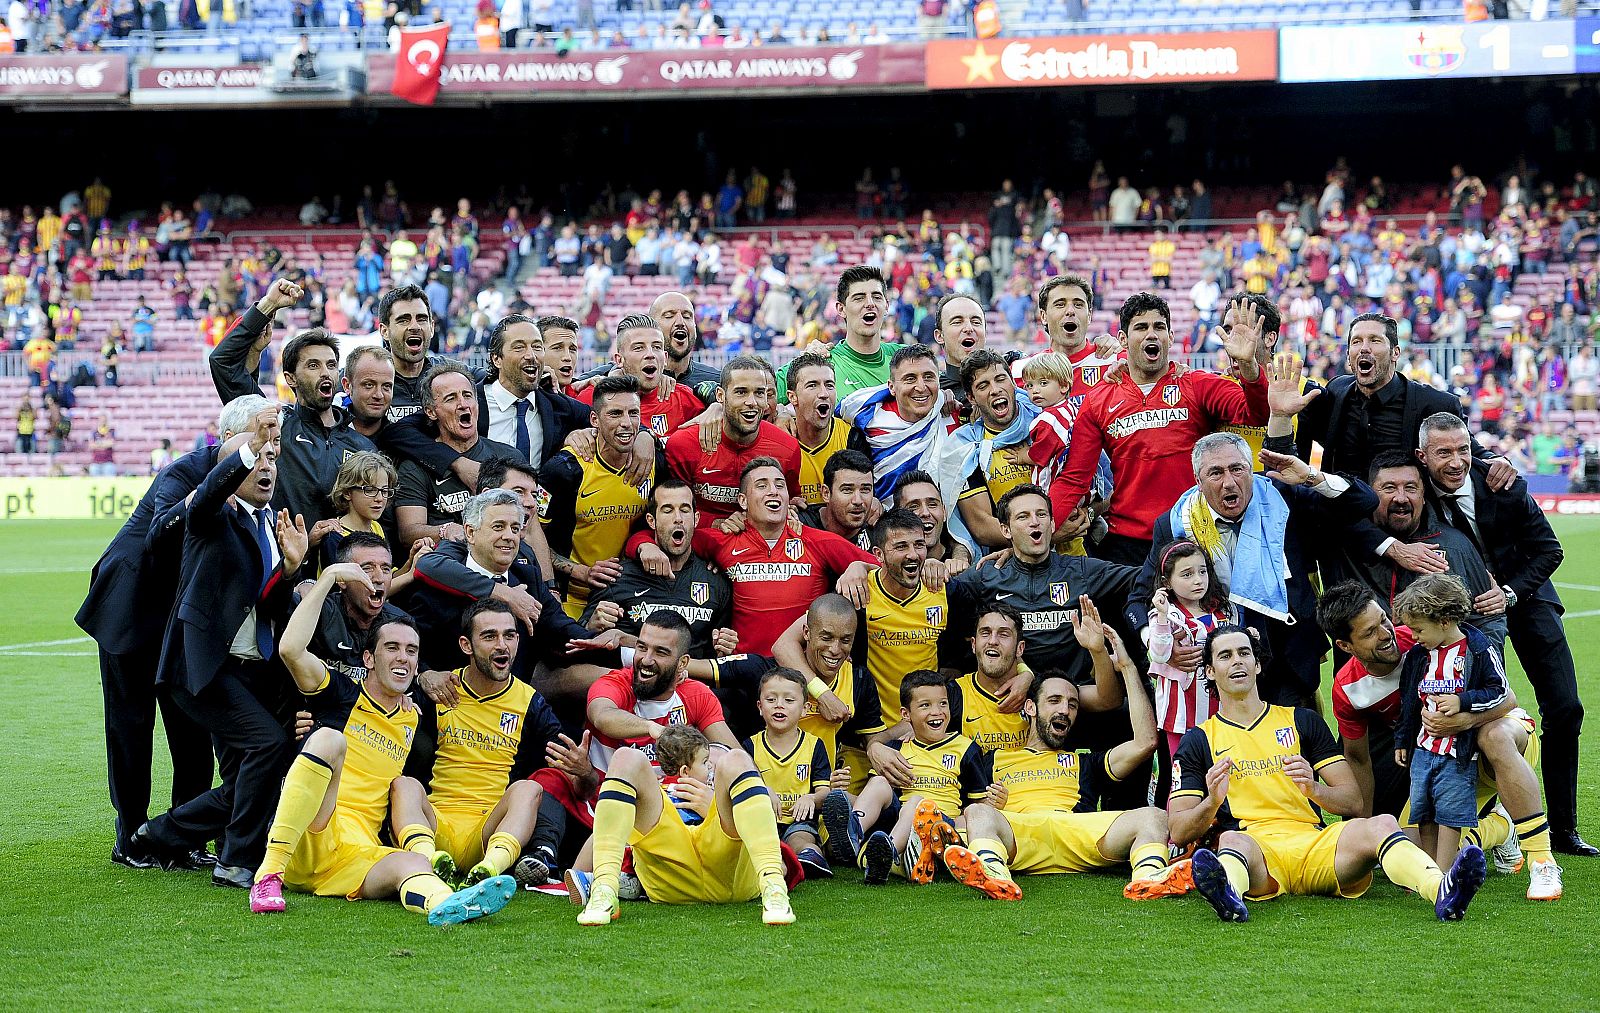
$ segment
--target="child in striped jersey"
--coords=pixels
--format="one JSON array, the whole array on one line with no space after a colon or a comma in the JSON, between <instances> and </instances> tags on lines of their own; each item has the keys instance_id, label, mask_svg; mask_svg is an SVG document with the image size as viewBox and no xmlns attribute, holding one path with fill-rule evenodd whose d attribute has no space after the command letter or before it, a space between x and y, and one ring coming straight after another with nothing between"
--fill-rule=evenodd
<instances>
[{"instance_id":1,"label":"child in striped jersey","mask_svg":"<svg viewBox=\"0 0 1600 1013\"><path fill-rule=\"evenodd\" d=\"M1033 483L1046 490L1064 468L1070 447L1071 435L1083 396L1081 391L1075 396L1066 396L1073 390L1075 366L1065 353L1046 351L1032 356L1022 363L1020 381L1027 396L1041 411L1030 426L1026 452L1033 467ZM1089 510L1089 500L1102 498L1108 484L1100 482L1098 476L1094 491L1077 506L1070 520L1079 521L1079 511ZM1087 555L1081 535L1058 547L1065 555ZM1091 528L1095 538L1104 532L1105 522L1096 517L1091 520ZM1108 483L1110 470L1103 465L1103 470Z\"/></svg>"},{"instance_id":2,"label":"child in striped jersey","mask_svg":"<svg viewBox=\"0 0 1600 1013\"><path fill-rule=\"evenodd\" d=\"M1143 630L1155 689L1155 710L1158 729L1165 733L1169 755L1175 754L1183 734L1217 713L1218 700L1196 676L1197 666L1183 667L1173 663L1177 649L1203 646L1212 628L1236 622L1225 582L1214 573L1208 553L1193 540L1179 539L1165 545L1158 555L1159 585L1151 598L1150 624Z\"/></svg>"}]
</instances>

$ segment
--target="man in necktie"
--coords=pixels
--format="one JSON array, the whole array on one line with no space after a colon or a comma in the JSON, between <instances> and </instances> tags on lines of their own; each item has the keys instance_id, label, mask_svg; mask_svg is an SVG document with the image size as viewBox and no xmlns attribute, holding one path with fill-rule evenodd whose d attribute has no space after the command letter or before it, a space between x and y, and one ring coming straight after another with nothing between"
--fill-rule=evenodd
<instances>
[{"instance_id":1,"label":"man in necktie","mask_svg":"<svg viewBox=\"0 0 1600 1013\"><path fill-rule=\"evenodd\" d=\"M223 783L149 822L134 833L129 847L158 857L184 852L220 836L221 845L212 878L215 885L248 888L264 853L267 826L276 805L279 784L293 753L293 726L297 699L275 655L274 627L290 611L293 578L308 550L305 518L272 513L271 504L277 473L277 432L264 428L239 450L220 459L188 504L178 600L166 633L157 679L179 706L212 735Z\"/></svg>"},{"instance_id":2,"label":"man in necktie","mask_svg":"<svg viewBox=\"0 0 1600 1013\"><path fill-rule=\"evenodd\" d=\"M1426 417L1421 424L1417 456L1426 470L1430 494L1455 525L1472 536L1500 587L1477 597L1476 609L1495 591L1504 596L1506 625L1511 643L1535 691L1542 728L1542 763L1551 851L1593 858L1600 853L1580 837L1576 823L1578 746L1583 714L1573 659L1561 619L1564 608L1550 579L1564 557L1563 548L1521 477L1503 492L1492 489L1488 466L1471 458L1471 437L1463 420L1443 412ZM1516 827L1524 842L1538 841L1544 829L1543 819ZM1453 734L1446 728L1433 734Z\"/></svg>"}]
</instances>

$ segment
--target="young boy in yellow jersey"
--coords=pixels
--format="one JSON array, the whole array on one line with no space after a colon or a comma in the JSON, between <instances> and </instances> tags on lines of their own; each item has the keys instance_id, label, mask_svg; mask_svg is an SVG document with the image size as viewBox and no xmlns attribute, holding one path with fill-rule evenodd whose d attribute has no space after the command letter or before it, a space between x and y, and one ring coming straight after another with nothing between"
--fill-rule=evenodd
<instances>
[{"instance_id":1,"label":"young boy in yellow jersey","mask_svg":"<svg viewBox=\"0 0 1600 1013\"><path fill-rule=\"evenodd\" d=\"M799 726L807 705L806 677L792 668L775 668L763 674L757 690L757 708L766 727L740 744L750 755L770 792L782 840L792 848L807 877L831 878L833 870L820 851L820 834L817 821L821 805L832 789L842 788L850 776L847 771L836 777L823 741Z\"/></svg>"},{"instance_id":2,"label":"young boy in yellow jersey","mask_svg":"<svg viewBox=\"0 0 1600 1013\"><path fill-rule=\"evenodd\" d=\"M789 362L785 373L790 404L795 410L794 433L801 450L800 482L802 495L809 506L820 506L825 500L824 472L830 459L839 451L851 449L870 455L870 445L861 431L834 414L837 398L833 364L827 356L814 352L805 352Z\"/></svg>"},{"instance_id":3,"label":"young boy in yellow jersey","mask_svg":"<svg viewBox=\"0 0 1600 1013\"><path fill-rule=\"evenodd\" d=\"M393 792L390 818L395 842L406 849L428 857L441 878L452 878L459 867L468 869L464 883L469 886L512 869L520 886L541 886L549 880L565 826L565 811L555 798L546 803L541 786L527 777L537 769L552 765L571 779L576 797L587 797L598 783L593 767L566 735L546 701L527 683L512 677L520 636L514 616L506 604L487 597L469 606L462 618L460 645L470 660L450 683L454 702L438 703L418 693L419 726L406 781Z\"/></svg>"},{"instance_id":4,"label":"young boy in yellow jersey","mask_svg":"<svg viewBox=\"0 0 1600 1013\"><path fill-rule=\"evenodd\" d=\"M1021 713L1007 713L1001 710L1001 700L1008 685L1027 668L1021 663L1025 645L1022 637L1023 620L1019 611L1004 601L983 605L977 618L971 643L976 662L976 671L962 676L950 684L951 707L957 727L986 752L1022 746L1028 739L1029 722Z\"/></svg>"},{"instance_id":5,"label":"young boy in yellow jersey","mask_svg":"<svg viewBox=\"0 0 1600 1013\"><path fill-rule=\"evenodd\" d=\"M1407 838L1392 815L1350 818L1364 805L1361 789L1322 718L1313 711L1264 704L1256 687L1261 667L1255 633L1233 625L1215 628L1205 646L1203 661L1207 685L1219 694L1219 712L1185 734L1174 757L1176 786L1168 799L1171 840L1181 845L1198 840L1214 826L1222 828L1216 851L1201 848L1191 862L1196 889L1225 921L1248 921L1245 899L1264 901L1286 893L1359 897L1370 887L1374 868L1381 867L1390 880L1431 903L1439 920L1460 920L1486 876L1485 856L1477 845L1463 847L1446 873ZM1346 816L1341 822L1324 825L1323 809Z\"/></svg>"},{"instance_id":6,"label":"young boy in yellow jersey","mask_svg":"<svg viewBox=\"0 0 1600 1013\"><path fill-rule=\"evenodd\" d=\"M1079 712L1079 690L1061 670L1040 671L1022 708L1029 732L1023 746L998 749L990 757L995 784L1005 790L1002 807L979 803L966 808L969 845L951 845L944 850L943 861L954 878L994 899L1017 900L1022 894L1012 875L1088 872L1128 863L1132 877L1123 894L1133 900L1184 893L1186 883L1169 875L1166 813L1152 806L1126 811L1096 811L1095 803L1105 787L1147 767L1156 745L1156 727L1152 706L1143 686L1143 676L1114 630L1096 621L1080 621L1076 631L1080 644L1095 657L1096 664L1115 663L1127 694L1132 738L1100 753L1071 752L1066 745Z\"/></svg>"},{"instance_id":7,"label":"young boy in yellow jersey","mask_svg":"<svg viewBox=\"0 0 1600 1013\"><path fill-rule=\"evenodd\" d=\"M539 484L549 495L541 504L540 518L557 570L567 580L563 609L575 620L583 614L591 588L609 583L620 573L622 551L634 521L643 513L656 469L640 484L632 484L624 476L632 461L634 442L641 425L639 382L632 376L621 374L602 378L594 387L591 423L597 428L593 458L585 462L568 449L557 454L539 470Z\"/></svg>"},{"instance_id":8,"label":"young boy in yellow jersey","mask_svg":"<svg viewBox=\"0 0 1600 1013\"><path fill-rule=\"evenodd\" d=\"M380 618L369 631L364 659L367 675L362 684L334 675L306 648L332 584L366 585L366 574L352 563L327 568L296 609L281 638L280 653L298 688L311 698L312 708L324 725L312 732L285 777L264 857L249 895L252 913L284 912L283 889L354 899L396 896L407 909L427 914L430 924L450 925L491 914L505 907L518 888L510 876L496 876L456 893L438 877L424 856L381 845L378 839L393 783L399 780L416 730L417 714L401 705L418 669L419 639L415 624L403 617Z\"/></svg>"},{"instance_id":9,"label":"young boy in yellow jersey","mask_svg":"<svg viewBox=\"0 0 1600 1013\"><path fill-rule=\"evenodd\" d=\"M925 884L932 881L935 861L956 838L956 826L965 805L987 800L1002 801L990 792L990 778L983 754L976 744L953 727L947 680L937 671L921 670L908 673L900 684L901 719L911 730L908 739L887 744L902 756L911 769L910 781L897 789L883 774L874 774L857 800L846 831L867 885L883 885L897 861L910 883Z\"/></svg>"}]
</instances>

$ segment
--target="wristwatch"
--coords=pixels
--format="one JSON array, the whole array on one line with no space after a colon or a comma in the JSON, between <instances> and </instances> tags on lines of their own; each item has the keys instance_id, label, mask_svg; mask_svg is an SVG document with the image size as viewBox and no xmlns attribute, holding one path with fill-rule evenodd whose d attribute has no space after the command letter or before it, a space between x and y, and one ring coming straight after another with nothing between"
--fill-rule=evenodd
<instances>
[{"instance_id":1,"label":"wristwatch","mask_svg":"<svg viewBox=\"0 0 1600 1013\"><path fill-rule=\"evenodd\" d=\"M1515 591L1508 585L1502 585L1501 587L1506 599L1506 610L1508 611L1516 606L1518 602L1518 597Z\"/></svg>"}]
</instances>

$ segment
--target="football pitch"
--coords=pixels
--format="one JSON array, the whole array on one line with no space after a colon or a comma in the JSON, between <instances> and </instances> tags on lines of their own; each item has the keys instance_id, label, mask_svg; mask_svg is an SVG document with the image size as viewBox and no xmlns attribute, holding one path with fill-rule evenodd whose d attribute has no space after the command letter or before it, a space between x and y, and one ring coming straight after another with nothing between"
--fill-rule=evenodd
<instances>
[{"instance_id":1,"label":"football pitch","mask_svg":"<svg viewBox=\"0 0 1600 1013\"><path fill-rule=\"evenodd\" d=\"M680 908L630 903L609 929L579 929L565 900L525 892L495 918L443 931L390 902L351 903L291 894L284 916L250 916L244 891L215 889L205 874L130 870L110 862L112 815L106 793L101 704L94 648L72 622L94 561L115 530L113 522L0 523L0 678L6 703L0 723L7 777L0 787L0 1008L131 1009L304 1007L401 1010L444 1006L561 1008L1019 1008L1048 1001L1081 1009L1178 1007L1424 1009L1503 1002L1562 1010L1600 1007L1600 859L1565 859L1565 898L1552 905L1525 901L1527 874L1491 877L1463 924L1438 924L1429 906L1391 885L1381 874L1361 901L1290 897L1252 907L1248 925L1224 925L1198 896L1136 904L1121 898L1122 874L1023 878L1024 901L1001 905L944 879L918 889L899 881L869 891L854 871L795 891L796 926L764 928L758 905ZM1600 519L1561 519L1557 526L1568 556L1557 574L1584 697L1593 708L1580 779L1580 827L1600 843ZM1523 705L1534 710L1532 691L1514 662L1512 682ZM158 741L155 797L165 795L167 757Z\"/></svg>"}]
</instances>

